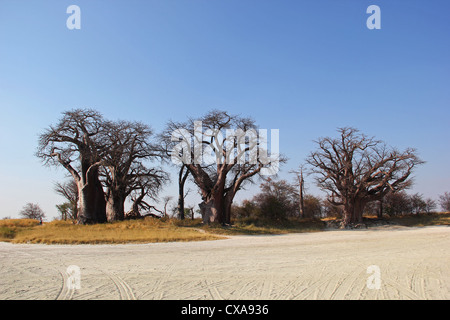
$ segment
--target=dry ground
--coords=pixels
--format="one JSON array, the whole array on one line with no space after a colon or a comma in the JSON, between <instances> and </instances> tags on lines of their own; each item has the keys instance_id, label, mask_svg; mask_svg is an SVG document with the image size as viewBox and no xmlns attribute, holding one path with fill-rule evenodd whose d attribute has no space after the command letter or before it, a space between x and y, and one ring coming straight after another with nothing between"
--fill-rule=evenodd
<instances>
[{"instance_id":1,"label":"dry ground","mask_svg":"<svg viewBox=\"0 0 450 320\"><path fill-rule=\"evenodd\" d=\"M0 299L270 299L450 299L450 228L445 225L416 228L392 227L362 230L257 236L233 236L226 240L140 244L96 245L57 245L0 243ZM67 269L68 265L78 265L81 271L81 289L69 290ZM381 285L379 289L368 289L367 284L367 268L374 264L380 268Z\"/></svg>"}]
</instances>

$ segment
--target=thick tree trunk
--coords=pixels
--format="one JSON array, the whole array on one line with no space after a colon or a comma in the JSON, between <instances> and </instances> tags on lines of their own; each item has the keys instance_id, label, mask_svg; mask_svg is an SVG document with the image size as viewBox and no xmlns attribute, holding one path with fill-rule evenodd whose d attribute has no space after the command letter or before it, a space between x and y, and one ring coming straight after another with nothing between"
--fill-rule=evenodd
<instances>
[{"instance_id":1,"label":"thick tree trunk","mask_svg":"<svg viewBox=\"0 0 450 320\"><path fill-rule=\"evenodd\" d=\"M121 193L115 194L117 193L112 192L109 197L107 202L106 203L106 213L107 221L109 222L116 221L120 221L124 219L124 208L125 196L120 194Z\"/></svg>"},{"instance_id":2,"label":"thick tree trunk","mask_svg":"<svg viewBox=\"0 0 450 320\"><path fill-rule=\"evenodd\" d=\"M225 223L224 204L225 203L223 194L217 193L209 197L200 204L199 205L202 214L202 218L204 223Z\"/></svg>"},{"instance_id":3,"label":"thick tree trunk","mask_svg":"<svg viewBox=\"0 0 450 320\"><path fill-rule=\"evenodd\" d=\"M87 184L83 185L82 182L78 182L79 188L78 210L78 215L77 220L79 224L86 224L101 223L106 222L106 204L103 189L99 180L96 178L91 181Z\"/></svg>"},{"instance_id":4,"label":"thick tree trunk","mask_svg":"<svg viewBox=\"0 0 450 320\"><path fill-rule=\"evenodd\" d=\"M365 206L365 202L360 199L355 199L357 200L351 200L347 201L344 205L344 215L343 226L347 228L347 227L351 227L362 223L362 219L363 211Z\"/></svg>"},{"instance_id":5,"label":"thick tree trunk","mask_svg":"<svg viewBox=\"0 0 450 320\"><path fill-rule=\"evenodd\" d=\"M231 191L229 191L225 197L224 202L224 223L229 224L231 224L231 209L233 201L235 195L236 194Z\"/></svg>"}]
</instances>

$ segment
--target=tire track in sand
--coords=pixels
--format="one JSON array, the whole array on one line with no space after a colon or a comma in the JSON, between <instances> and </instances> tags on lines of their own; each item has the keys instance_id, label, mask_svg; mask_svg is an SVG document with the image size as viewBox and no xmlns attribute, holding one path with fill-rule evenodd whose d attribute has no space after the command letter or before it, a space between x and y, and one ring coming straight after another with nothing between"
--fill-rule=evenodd
<instances>
[{"instance_id":1,"label":"tire track in sand","mask_svg":"<svg viewBox=\"0 0 450 320\"><path fill-rule=\"evenodd\" d=\"M105 273L107 272L102 271L105 275L109 277L117 289L119 293L120 300L136 300L136 298L131 288L128 284L128 283L118 276L113 274Z\"/></svg>"}]
</instances>

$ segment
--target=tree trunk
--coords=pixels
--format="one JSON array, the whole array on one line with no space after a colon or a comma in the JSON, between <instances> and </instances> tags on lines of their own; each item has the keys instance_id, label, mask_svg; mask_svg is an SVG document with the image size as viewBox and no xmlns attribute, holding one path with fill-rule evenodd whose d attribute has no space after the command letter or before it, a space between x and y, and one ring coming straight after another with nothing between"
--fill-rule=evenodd
<instances>
[{"instance_id":1,"label":"tree trunk","mask_svg":"<svg viewBox=\"0 0 450 320\"><path fill-rule=\"evenodd\" d=\"M231 224L231 209L233 201L235 194L233 191L229 191L226 195L224 201L224 223L229 224Z\"/></svg>"},{"instance_id":2,"label":"tree trunk","mask_svg":"<svg viewBox=\"0 0 450 320\"><path fill-rule=\"evenodd\" d=\"M180 220L184 220L185 219L184 208L184 197L180 190L178 200L178 204L177 208L178 212L178 216Z\"/></svg>"},{"instance_id":3,"label":"tree trunk","mask_svg":"<svg viewBox=\"0 0 450 320\"><path fill-rule=\"evenodd\" d=\"M179 180L178 182L179 186L178 201L178 205L177 207L179 219L183 220L185 219L184 204L184 186L187 178L189 174L189 171L185 165L184 165L180 168L179 175ZM187 170L184 172L185 168Z\"/></svg>"},{"instance_id":4,"label":"tree trunk","mask_svg":"<svg viewBox=\"0 0 450 320\"><path fill-rule=\"evenodd\" d=\"M124 219L124 207L125 197L118 192L111 192L110 197L109 195L108 200L106 203L106 213L107 221L110 222L116 221L120 221Z\"/></svg>"},{"instance_id":5,"label":"tree trunk","mask_svg":"<svg viewBox=\"0 0 450 320\"><path fill-rule=\"evenodd\" d=\"M78 215L77 220L79 224L86 224L101 223L106 222L106 204L103 189L100 182L97 178L92 178L88 184L84 184L80 181L78 184L79 193L78 206Z\"/></svg>"},{"instance_id":6,"label":"tree trunk","mask_svg":"<svg viewBox=\"0 0 450 320\"><path fill-rule=\"evenodd\" d=\"M349 200L348 202L344 203L344 217L343 226L347 228L362 223L362 219L363 211L365 206L365 202L360 199L355 199L357 200Z\"/></svg>"},{"instance_id":7,"label":"tree trunk","mask_svg":"<svg viewBox=\"0 0 450 320\"><path fill-rule=\"evenodd\" d=\"M303 196L304 190L303 192L304 186L303 173L301 169L299 180L299 212L300 218L305 218L304 203L304 194Z\"/></svg>"},{"instance_id":8,"label":"tree trunk","mask_svg":"<svg viewBox=\"0 0 450 320\"><path fill-rule=\"evenodd\" d=\"M379 210L377 216L377 218L381 219L383 215L383 199L380 199L379 202Z\"/></svg>"},{"instance_id":9,"label":"tree trunk","mask_svg":"<svg viewBox=\"0 0 450 320\"><path fill-rule=\"evenodd\" d=\"M224 198L223 193L217 192L215 194L209 197L200 204L199 205L202 214L202 218L204 223L225 223L224 206Z\"/></svg>"}]
</instances>

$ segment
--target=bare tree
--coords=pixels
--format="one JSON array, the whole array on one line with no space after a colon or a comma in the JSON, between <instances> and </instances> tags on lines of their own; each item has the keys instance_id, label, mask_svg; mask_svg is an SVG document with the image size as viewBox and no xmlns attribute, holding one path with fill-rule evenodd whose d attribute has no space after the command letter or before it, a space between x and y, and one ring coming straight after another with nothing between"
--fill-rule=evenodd
<instances>
[{"instance_id":1,"label":"bare tree","mask_svg":"<svg viewBox=\"0 0 450 320\"><path fill-rule=\"evenodd\" d=\"M103 117L98 112L88 109L83 110L78 109L72 111L64 112L62 119L58 122L56 126L50 126L44 133L40 135L37 156L42 159L45 164L50 165L61 165L71 174L77 185L79 198L78 199L78 224L106 222L106 205L104 193L99 177L99 168L102 163L104 151L107 149L103 141L105 133Z\"/></svg>"},{"instance_id":2,"label":"bare tree","mask_svg":"<svg viewBox=\"0 0 450 320\"><path fill-rule=\"evenodd\" d=\"M128 188L130 192L130 196L132 203L131 209L124 216L128 218L137 218L148 215L156 217L156 215L151 212L152 210L157 212L163 215L163 211L159 210L153 205L149 204L147 198L156 202L158 201L157 196L165 182L169 180L167 173L154 168L150 169L147 168L141 164L139 164L133 168L131 175L133 178Z\"/></svg>"},{"instance_id":3,"label":"bare tree","mask_svg":"<svg viewBox=\"0 0 450 320\"><path fill-rule=\"evenodd\" d=\"M401 191L393 193L388 193L383 199L383 208L384 212L388 214L389 216L404 215L411 213L412 209L409 195L404 191Z\"/></svg>"},{"instance_id":4,"label":"bare tree","mask_svg":"<svg viewBox=\"0 0 450 320\"><path fill-rule=\"evenodd\" d=\"M433 210L435 210L437 206L436 202L432 199L431 198L427 198L426 200L425 198L425 212L429 214L433 212Z\"/></svg>"},{"instance_id":5,"label":"bare tree","mask_svg":"<svg viewBox=\"0 0 450 320\"><path fill-rule=\"evenodd\" d=\"M410 186L412 182L410 178L413 169L423 162L417 157L415 149L408 149L403 152L388 147L382 142L369 137L352 128L342 128L337 131L341 134L338 138L322 138L317 141L318 150L311 153L307 160L317 177L317 185L328 193L328 199L332 204L342 206L344 213L343 226L348 226L362 222L362 215L365 205L370 202L382 199L389 192L394 193Z\"/></svg>"},{"instance_id":6,"label":"bare tree","mask_svg":"<svg viewBox=\"0 0 450 320\"><path fill-rule=\"evenodd\" d=\"M55 192L64 197L67 201L66 203L61 205L57 206L58 210L64 215L65 219L70 218L68 219L77 220L77 214L78 192L78 187L75 181L72 179L64 183L56 182L54 188Z\"/></svg>"},{"instance_id":7,"label":"bare tree","mask_svg":"<svg viewBox=\"0 0 450 320\"><path fill-rule=\"evenodd\" d=\"M423 198L423 195L419 194L420 193L416 193L414 194L409 196L409 199L411 207L411 213L418 214L424 212L426 212L427 206L427 204Z\"/></svg>"},{"instance_id":8,"label":"bare tree","mask_svg":"<svg viewBox=\"0 0 450 320\"><path fill-rule=\"evenodd\" d=\"M449 192L445 192L442 196L441 194L439 198L439 203L443 211L449 212L450 210L450 194Z\"/></svg>"},{"instance_id":9,"label":"bare tree","mask_svg":"<svg viewBox=\"0 0 450 320\"><path fill-rule=\"evenodd\" d=\"M245 181L249 181L255 176L259 174L263 168L270 168L273 162L252 158L253 161L243 161L245 152L249 152L258 146L258 142L255 138L256 133L256 126L252 119L231 115L224 111L213 110L204 116L197 119L190 119L186 122L182 123L169 122L164 132L161 136L168 150L176 150L170 155L182 159L179 163L186 166L201 194L203 202L199 205L205 222L230 223L231 215L231 207L234 197ZM252 137L245 138L245 136L236 135L232 138L226 134L226 129L241 133L248 132L255 133ZM181 149L176 147L179 142L173 139L173 132L178 132L178 137L189 146ZM201 123L203 131L199 133L197 123ZM208 158L213 161L205 161L205 157Z\"/></svg>"},{"instance_id":10,"label":"bare tree","mask_svg":"<svg viewBox=\"0 0 450 320\"><path fill-rule=\"evenodd\" d=\"M43 219L45 219L45 214L38 204L28 203L27 203L20 212L20 216L24 217L22 218L33 219L38 220L42 222Z\"/></svg>"},{"instance_id":11,"label":"bare tree","mask_svg":"<svg viewBox=\"0 0 450 320\"><path fill-rule=\"evenodd\" d=\"M144 165L144 161L150 162L161 158L161 148L149 141L153 134L151 127L139 122L120 121L114 122L108 121L105 125L107 132L107 136L105 139L108 149L105 153L102 163L103 168L102 172L106 189L106 213L108 221L123 220L125 211L125 202L127 197L134 191L143 187L142 181L146 179L160 187L164 179L164 172L160 169L152 168L148 168ZM148 186L149 182L143 185Z\"/></svg>"}]
</instances>

